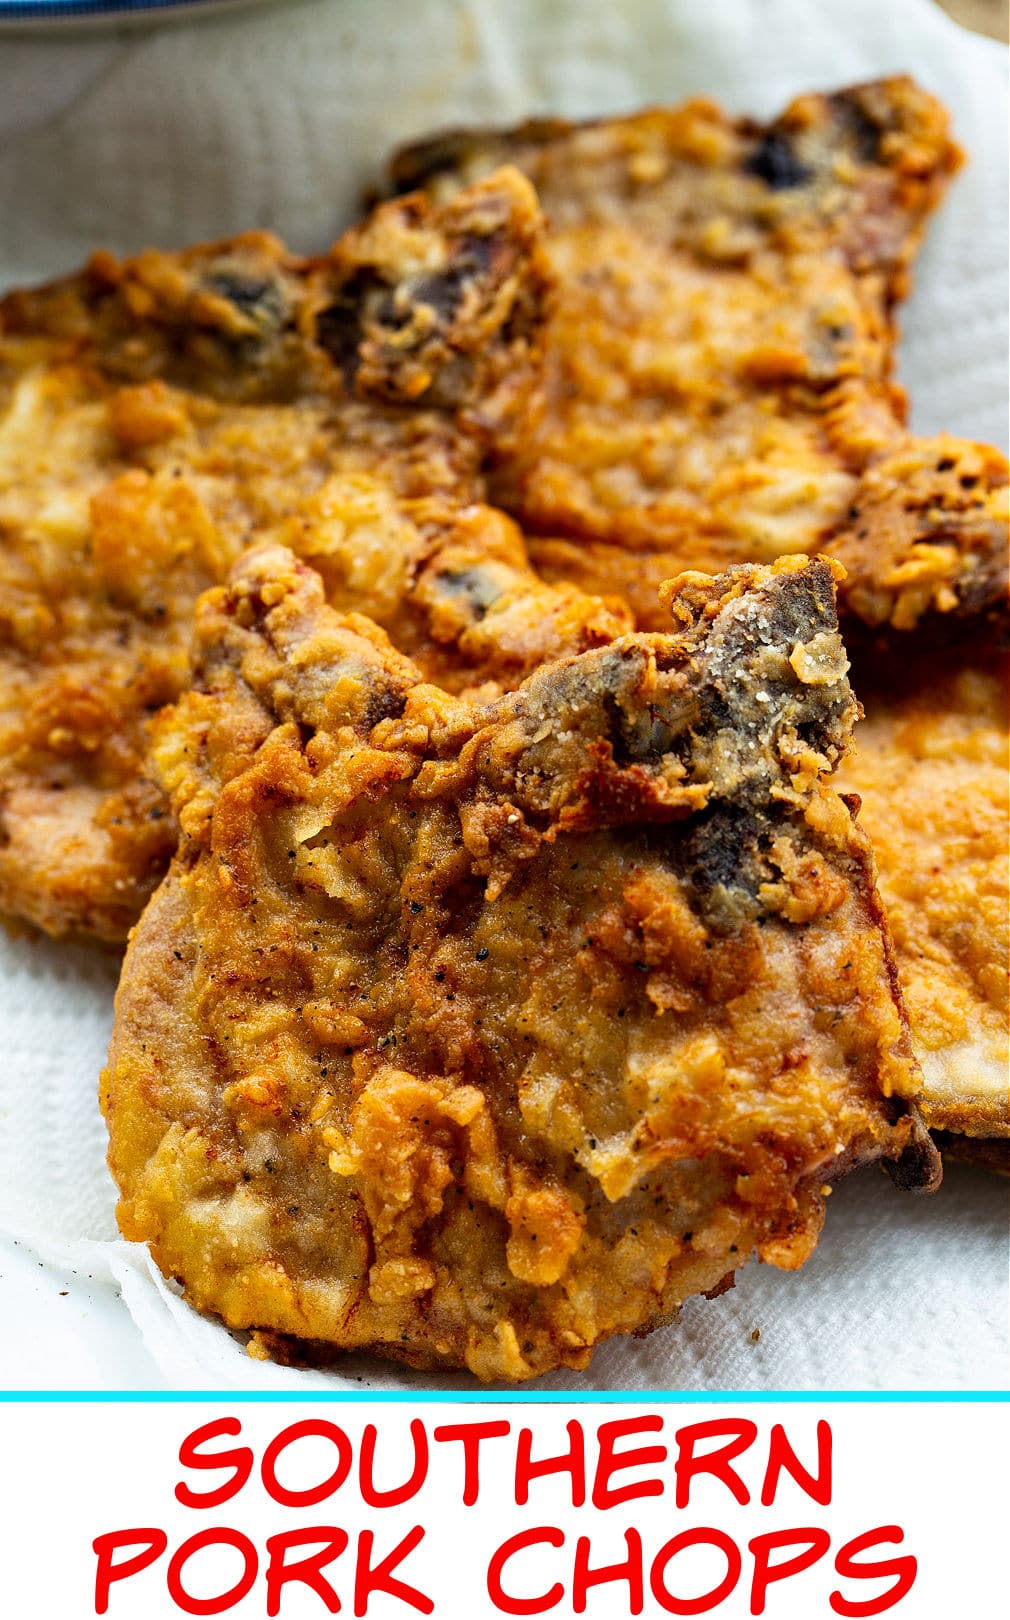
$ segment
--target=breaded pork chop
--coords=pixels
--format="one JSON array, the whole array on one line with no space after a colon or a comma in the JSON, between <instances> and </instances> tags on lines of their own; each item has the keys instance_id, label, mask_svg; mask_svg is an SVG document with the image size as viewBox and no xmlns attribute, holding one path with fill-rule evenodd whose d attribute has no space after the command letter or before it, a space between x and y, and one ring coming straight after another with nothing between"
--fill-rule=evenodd
<instances>
[{"instance_id":1,"label":"breaded pork chop","mask_svg":"<svg viewBox=\"0 0 1010 1620\"><path fill-rule=\"evenodd\" d=\"M537 204L527 181L513 171L495 175L439 208L420 196L382 208L317 262L295 259L273 237L254 235L177 254L145 253L121 264L100 253L78 277L0 303L0 905L56 935L77 931L123 939L168 861L176 837L165 802L143 765L147 720L187 682L193 605L253 539L274 536L314 560L336 604L369 611L432 678L450 687L513 684L545 658L598 644L630 627L627 610L537 581L514 523L481 504L481 465L489 446L507 438L534 364L543 282Z\"/></svg>"},{"instance_id":2,"label":"breaded pork chop","mask_svg":"<svg viewBox=\"0 0 1010 1620\"><path fill-rule=\"evenodd\" d=\"M881 671L875 682L859 689L867 716L856 730L853 751L838 770L838 785L862 797L860 819L873 841L881 894L890 924L916 1052L924 1072L923 1117L931 1127L974 1139L999 1138L1010 1148L1010 1037L1008 1033L1008 856L1010 852L1010 742L1007 659L977 649L939 664L921 661Z\"/></svg>"},{"instance_id":3,"label":"breaded pork chop","mask_svg":"<svg viewBox=\"0 0 1010 1620\"><path fill-rule=\"evenodd\" d=\"M545 386L540 410L501 459L494 486L497 501L520 518L540 572L596 590L625 592L642 626L659 626L658 585L685 567L710 569L802 551L835 553L848 569L839 606L868 625L892 632L1005 610L1007 466L999 452L946 437L915 439L905 429L905 398L892 376L896 305L903 296L924 225L960 160L940 104L904 77L825 95L803 95L769 126L729 118L709 100L584 124L540 120L507 132L461 132L408 148L393 163L394 186L426 185L443 197L503 160L517 164L532 178L551 225L545 244L557 285L545 339Z\"/></svg>"},{"instance_id":4,"label":"breaded pork chop","mask_svg":"<svg viewBox=\"0 0 1010 1620\"><path fill-rule=\"evenodd\" d=\"M828 1182L855 1165L889 1157L906 1186L932 1183L936 1158L910 1104L919 1086L864 835L826 778L845 747L855 711L836 623L831 565L797 560L679 579L665 592L673 632L635 635L541 668L510 695L480 706L430 686L366 619L335 614L316 575L283 549L254 549L198 607L195 689L157 721L155 761L178 812L183 842L127 949L103 1094L123 1234L144 1241L195 1306L254 1333L253 1351L325 1357L357 1347L414 1364L519 1380L561 1365L583 1367L598 1341L668 1321L688 1295L720 1289L752 1254L786 1270L800 1266L816 1244Z\"/></svg>"}]
</instances>

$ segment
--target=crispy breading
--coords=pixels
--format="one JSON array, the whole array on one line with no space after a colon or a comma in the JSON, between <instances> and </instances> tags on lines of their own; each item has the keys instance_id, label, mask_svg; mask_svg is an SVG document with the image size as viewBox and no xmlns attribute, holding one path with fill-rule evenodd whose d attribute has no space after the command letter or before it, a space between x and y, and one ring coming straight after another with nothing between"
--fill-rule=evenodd
<instances>
[{"instance_id":1,"label":"crispy breading","mask_svg":"<svg viewBox=\"0 0 1010 1620\"><path fill-rule=\"evenodd\" d=\"M442 197L501 161L515 162L532 178L551 224L545 246L558 283L545 338L546 377L540 409L498 467L494 498L520 518L543 575L627 595L642 626L660 625L657 586L678 571L822 550L840 556L850 574L839 598L844 611L895 631L1007 608L1007 466L998 452L946 438L914 440L905 429L906 398L892 377L896 303L904 296L923 227L961 160L940 103L904 77L834 93L803 95L770 125L729 118L710 100L583 124L539 120L508 132L464 132L421 143L393 160L394 185L425 184Z\"/></svg>"},{"instance_id":2,"label":"crispy breading","mask_svg":"<svg viewBox=\"0 0 1010 1620\"><path fill-rule=\"evenodd\" d=\"M123 1234L144 1241L194 1305L254 1334L252 1351L319 1357L365 1348L423 1367L465 1367L482 1378L524 1379L559 1365L583 1367L598 1341L668 1321L688 1295L720 1289L752 1254L787 1270L801 1265L816 1244L828 1182L854 1165L890 1157L904 1185L932 1184L937 1159L911 1105L919 1084L864 835L826 779L845 747L856 710L837 627L830 564L800 560L678 579L664 593L673 633L637 634L547 666L489 705L430 686L365 618L335 614L316 575L280 548L257 548L198 607L195 689L157 721L155 759L178 813L183 843L127 949L103 1094Z\"/></svg>"},{"instance_id":3,"label":"crispy breading","mask_svg":"<svg viewBox=\"0 0 1010 1620\"><path fill-rule=\"evenodd\" d=\"M446 685L513 684L545 658L605 642L631 625L626 608L540 583L531 572L520 533L503 515L481 505L481 463L523 404L535 358L543 279L536 200L526 179L508 170L437 208L420 196L384 207L318 261L299 260L262 233L175 254L148 252L121 264L100 253L81 275L35 292L10 294L0 308L0 905L57 935L78 930L122 940L164 869L176 839L164 802L143 766L147 720L186 685L193 605L254 538L278 537L318 565L337 604L367 610L431 676Z\"/></svg>"},{"instance_id":4,"label":"crispy breading","mask_svg":"<svg viewBox=\"0 0 1010 1620\"><path fill-rule=\"evenodd\" d=\"M1008 854L1010 850L1008 679L1006 659L982 650L953 659L891 667L859 691L867 716L856 729L853 751L839 770L838 786L861 795L860 819L873 841L881 896L889 919L916 1052L924 1072L923 1117L930 1126L974 1138L1010 1137L1010 1039L1008 1035Z\"/></svg>"}]
</instances>

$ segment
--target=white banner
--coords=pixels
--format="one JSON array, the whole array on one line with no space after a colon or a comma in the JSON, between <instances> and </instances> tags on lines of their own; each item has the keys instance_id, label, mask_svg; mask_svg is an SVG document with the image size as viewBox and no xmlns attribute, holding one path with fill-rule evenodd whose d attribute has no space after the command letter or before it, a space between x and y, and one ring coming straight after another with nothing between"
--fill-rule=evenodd
<instances>
[{"instance_id":1,"label":"white banner","mask_svg":"<svg viewBox=\"0 0 1010 1620\"><path fill-rule=\"evenodd\" d=\"M584 1615L600 1620L673 1614L801 1620L894 1613L907 1620L1003 1612L1010 1406L998 1401L586 1404L215 1400L207 1401L61 1403L8 1401L0 1411L2 1612L20 1620L81 1620L92 1615L141 1620L187 1615L282 1616L287 1620L342 1614L396 1620L419 1614L465 1620L504 1615Z\"/></svg>"}]
</instances>

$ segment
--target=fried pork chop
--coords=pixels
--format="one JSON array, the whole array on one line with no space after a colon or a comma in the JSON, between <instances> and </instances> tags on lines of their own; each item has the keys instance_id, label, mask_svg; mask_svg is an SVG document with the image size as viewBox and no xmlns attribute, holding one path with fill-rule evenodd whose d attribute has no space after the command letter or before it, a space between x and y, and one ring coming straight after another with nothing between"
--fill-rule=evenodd
<instances>
[{"instance_id":1,"label":"fried pork chop","mask_svg":"<svg viewBox=\"0 0 1010 1620\"><path fill-rule=\"evenodd\" d=\"M505 439L525 397L535 356L543 281L537 205L528 183L515 170L491 177L439 208L419 197L382 208L318 262L296 259L265 234L173 254L149 252L121 264L100 253L78 277L0 303L0 905L56 935L81 931L123 939L166 865L176 838L164 801L143 765L147 719L186 684L193 604L254 538L278 538L315 562L336 604L368 611L433 678L451 688L486 682L509 686L546 658L602 643L631 626L627 609L537 581L514 523L479 503L487 447Z\"/></svg>"},{"instance_id":2,"label":"fried pork chop","mask_svg":"<svg viewBox=\"0 0 1010 1620\"><path fill-rule=\"evenodd\" d=\"M658 584L681 570L823 551L837 555L849 573L839 595L844 612L891 633L1006 609L1007 466L999 452L944 436L916 440L905 431L905 397L892 378L895 316L925 224L961 160L940 103L903 77L835 93L803 95L769 126L729 118L709 100L584 124L540 120L503 133L462 131L404 151L393 163L394 186L426 185L442 197L506 160L531 176L551 225L545 244L557 285L545 340L545 385L540 409L501 458L493 492L529 533L534 562L545 577L575 581L592 591L624 591L643 627L659 626Z\"/></svg>"},{"instance_id":3,"label":"fried pork chop","mask_svg":"<svg viewBox=\"0 0 1010 1620\"><path fill-rule=\"evenodd\" d=\"M930 667L922 662L889 668L859 692L867 714L856 730L853 750L838 771L838 786L858 793L863 801L860 818L874 844L881 893L893 935L900 979L924 1079L922 1114L929 1126L969 1138L1004 1138L1003 1159L1010 1144L1010 1041L1008 1037L1008 853L1010 846L1008 692L1006 659L975 651Z\"/></svg>"},{"instance_id":4,"label":"fried pork chop","mask_svg":"<svg viewBox=\"0 0 1010 1620\"><path fill-rule=\"evenodd\" d=\"M334 613L317 575L281 548L255 548L198 608L194 689L156 722L155 762L178 813L182 844L127 949L103 1094L123 1234L144 1241L194 1305L254 1334L253 1351L325 1357L366 1348L420 1367L467 1368L483 1379L523 1379L560 1365L583 1367L598 1341L668 1321L688 1295L721 1289L751 1254L789 1270L815 1246L828 1182L854 1165L889 1157L906 1186L931 1184L937 1161L910 1103L919 1087L864 834L826 779L845 748L856 710L837 629L830 564L797 559L676 580L664 594L672 632L621 636L609 646L547 665L489 705L430 686L367 619Z\"/></svg>"}]
</instances>

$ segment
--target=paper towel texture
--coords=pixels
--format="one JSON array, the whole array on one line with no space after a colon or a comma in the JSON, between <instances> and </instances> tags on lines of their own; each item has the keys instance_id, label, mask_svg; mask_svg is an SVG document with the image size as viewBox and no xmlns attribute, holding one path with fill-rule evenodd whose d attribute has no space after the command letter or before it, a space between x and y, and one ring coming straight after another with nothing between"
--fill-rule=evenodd
<instances>
[{"instance_id":1,"label":"paper towel texture","mask_svg":"<svg viewBox=\"0 0 1010 1620\"><path fill-rule=\"evenodd\" d=\"M3 40L0 58L0 286L22 284L72 268L99 243L122 251L272 227L299 249L318 249L355 215L360 195L394 145L448 123L509 122L538 111L587 116L707 92L737 111L768 117L797 92L908 70L947 101L970 162L930 232L905 320L899 374L912 393L914 426L1007 444L1007 51L961 31L926 0L636 0L618 7L579 0L313 0L145 33ZM307 1373L253 1363L218 1324L198 1318L158 1276L143 1250L117 1240L95 1085L107 1042L118 963L112 953L19 938L0 940L0 1285L5 1331L0 1346L0 1387L456 1387L360 1358L333 1374ZM537 1387L639 1389L990 1389L1010 1384L1008 1329L1008 1187L992 1178L953 1168L936 1200L903 1198L877 1170L857 1175L834 1193L820 1250L796 1277L751 1265L728 1296L688 1304L679 1327L602 1348L587 1375L554 1374Z\"/></svg>"}]
</instances>

